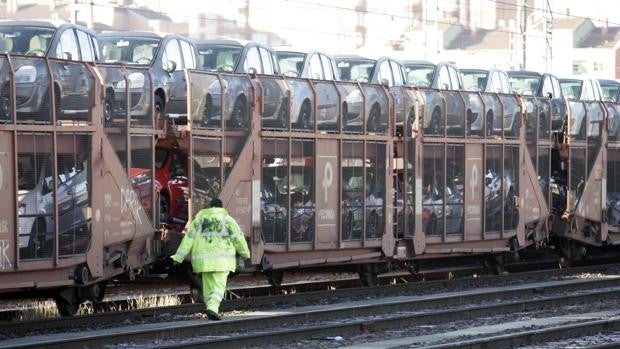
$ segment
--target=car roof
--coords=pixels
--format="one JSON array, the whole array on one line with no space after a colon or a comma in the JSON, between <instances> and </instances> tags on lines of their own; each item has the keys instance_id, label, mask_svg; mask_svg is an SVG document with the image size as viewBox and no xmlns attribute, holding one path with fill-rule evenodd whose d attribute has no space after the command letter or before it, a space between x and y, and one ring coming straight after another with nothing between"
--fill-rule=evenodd
<instances>
[{"instance_id":1,"label":"car roof","mask_svg":"<svg viewBox=\"0 0 620 349\"><path fill-rule=\"evenodd\" d=\"M16 25L31 26L35 26L53 28L58 28L62 25L66 24L70 24L72 23L62 21L42 20L29 19L27 20L14 20L4 19L0 21L0 25Z\"/></svg>"},{"instance_id":2,"label":"car roof","mask_svg":"<svg viewBox=\"0 0 620 349\"><path fill-rule=\"evenodd\" d=\"M510 71L507 71L508 75L511 76L535 76L540 77L544 74L542 74L536 71L518 70L514 70Z\"/></svg>"},{"instance_id":3,"label":"car roof","mask_svg":"<svg viewBox=\"0 0 620 349\"><path fill-rule=\"evenodd\" d=\"M194 40L194 41L197 46L202 45L224 45L244 47L249 44L255 44L261 46L265 46L251 41L239 39L201 39L199 40Z\"/></svg>"},{"instance_id":4,"label":"car roof","mask_svg":"<svg viewBox=\"0 0 620 349\"><path fill-rule=\"evenodd\" d=\"M598 79L598 80L601 85L620 85L620 82L616 80L610 79Z\"/></svg>"},{"instance_id":5,"label":"car roof","mask_svg":"<svg viewBox=\"0 0 620 349\"><path fill-rule=\"evenodd\" d=\"M350 54L345 54L347 55L336 55L335 54L334 59L339 60L358 60L377 61L374 59L368 58L363 56Z\"/></svg>"},{"instance_id":6,"label":"car roof","mask_svg":"<svg viewBox=\"0 0 620 349\"><path fill-rule=\"evenodd\" d=\"M100 34L100 37L120 37L118 36L127 37L133 37L131 38L140 37L146 37L151 38L162 39L168 36L181 37L180 35L174 34L161 33L145 31L105 31Z\"/></svg>"},{"instance_id":7,"label":"car roof","mask_svg":"<svg viewBox=\"0 0 620 349\"><path fill-rule=\"evenodd\" d=\"M435 66L435 64L429 61L425 60L401 60L401 63L404 65L422 65Z\"/></svg>"}]
</instances>

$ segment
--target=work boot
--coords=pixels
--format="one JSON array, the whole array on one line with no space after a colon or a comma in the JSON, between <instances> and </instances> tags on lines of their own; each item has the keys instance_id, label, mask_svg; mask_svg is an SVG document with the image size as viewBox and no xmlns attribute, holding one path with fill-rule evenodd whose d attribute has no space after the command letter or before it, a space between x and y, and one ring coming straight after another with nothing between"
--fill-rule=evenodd
<instances>
[{"instance_id":1,"label":"work boot","mask_svg":"<svg viewBox=\"0 0 620 349\"><path fill-rule=\"evenodd\" d=\"M207 310L206 312L208 319L215 321L217 321L221 320L221 317L215 312L211 310Z\"/></svg>"}]
</instances>

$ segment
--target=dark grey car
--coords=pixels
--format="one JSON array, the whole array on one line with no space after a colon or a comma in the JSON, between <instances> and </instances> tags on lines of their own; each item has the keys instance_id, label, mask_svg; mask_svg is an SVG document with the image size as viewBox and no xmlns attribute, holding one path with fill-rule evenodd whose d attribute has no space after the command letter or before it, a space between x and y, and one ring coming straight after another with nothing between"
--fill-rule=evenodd
<instances>
[{"instance_id":1,"label":"dark grey car","mask_svg":"<svg viewBox=\"0 0 620 349\"><path fill-rule=\"evenodd\" d=\"M209 71L224 73L244 74L253 73L264 75L280 75L278 63L275 52L271 47L254 42L228 39L219 39L215 40L197 40L196 44L201 60L199 69ZM288 112L283 83L279 84L280 80L269 78L261 78L260 81L263 86L264 106L262 121L284 128L288 128ZM249 119L250 86L248 81L242 81L238 83L228 84L226 91L226 98L225 105L232 106L232 111L223 113L224 123L241 128L245 127ZM207 93L201 103L204 105L203 126L210 126L219 125L222 118L222 90L220 83L216 81L207 88Z\"/></svg>"},{"instance_id":2,"label":"dark grey car","mask_svg":"<svg viewBox=\"0 0 620 349\"><path fill-rule=\"evenodd\" d=\"M161 35L149 32L106 32L99 36L102 48L102 52L105 62L118 63L139 67L149 67L152 83L154 112L157 118L161 115L169 118L178 119L181 124L187 121L187 87L184 69L195 69L197 65L197 52L193 43L188 39L175 34ZM135 71L127 77L129 82L129 89L124 80L119 81L111 86L107 86L106 102L114 106L123 105L127 88L131 95L130 114L135 115L146 115L151 106L150 95L145 95L145 91L151 91L144 83L148 83L148 79L144 77L142 72ZM110 119L106 114L106 120Z\"/></svg>"},{"instance_id":3,"label":"dark grey car","mask_svg":"<svg viewBox=\"0 0 620 349\"><path fill-rule=\"evenodd\" d=\"M52 104L50 86L53 86L54 92L56 117L85 118L89 115L92 105L89 92L92 88L91 75L84 64L73 63L70 61L98 61L100 56L96 35L93 31L81 26L63 22L26 20L0 20L0 53L38 57L45 57L59 59L65 61L51 61L50 66L53 79L51 83L46 62L41 59L21 57L14 57L13 65L16 89L16 110L19 119L26 118L38 121L51 121L50 107ZM0 119L10 119L11 109L8 81L0 93Z\"/></svg>"}]
</instances>

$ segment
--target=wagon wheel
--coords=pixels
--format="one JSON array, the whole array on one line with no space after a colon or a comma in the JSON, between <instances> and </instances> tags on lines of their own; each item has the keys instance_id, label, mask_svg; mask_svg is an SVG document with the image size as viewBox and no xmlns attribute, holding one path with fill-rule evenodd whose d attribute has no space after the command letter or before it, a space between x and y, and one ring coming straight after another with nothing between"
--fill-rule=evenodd
<instances>
[{"instance_id":1,"label":"wagon wheel","mask_svg":"<svg viewBox=\"0 0 620 349\"><path fill-rule=\"evenodd\" d=\"M362 286L369 287L378 285L378 275L375 266L372 264L363 264L359 266L358 272Z\"/></svg>"},{"instance_id":2,"label":"wagon wheel","mask_svg":"<svg viewBox=\"0 0 620 349\"><path fill-rule=\"evenodd\" d=\"M55 298L56 304L59 314L64 317L74 316L79 309L80 303L74 296L72 300L68 300L61 296Z\"/></svg>"},{"instance_id":3,"label":"wagon wheel","mask_svg":"<svg viewBox=\"0 0 620 349\"><path fill-rule=\"evenodd\" d=\"M276 288L281 286L283 278L283 271L279 270L276 270L270 269L265 271L265 275L267 279L268 282L271 286Z\"/></svg>"}]
</instances>

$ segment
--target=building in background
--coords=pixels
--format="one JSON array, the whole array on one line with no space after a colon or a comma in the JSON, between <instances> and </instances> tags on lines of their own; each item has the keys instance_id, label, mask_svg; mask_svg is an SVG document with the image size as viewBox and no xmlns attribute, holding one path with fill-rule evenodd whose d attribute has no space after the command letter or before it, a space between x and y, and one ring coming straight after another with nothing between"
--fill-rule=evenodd
<instances>
[{"instance_id":1,"label":"building in background","mask_svg":"<svg viewBox=\"0 0 620 349\"><path fill-rule=\"evenodd\" d=\"M301 48L318 48L331 53L355 53L372 57L387 55L403 59L424 59L434 61L450 61L465 67L497 67L506 69L550 70L561 76L584 74L595 77L620 77L619 46L620 14L610 10L616 8L617 0L597 0L597 6L578 0L277 0L229 0L207 1L179 0L171 1L149 0L0 0L0 17L13 19L26 18L48 18L78 22L98 30L142 30L162 32L173 32L197 38L237 38L257 41L276 46L289 44Z\"/></svg>"}]
</instances>

